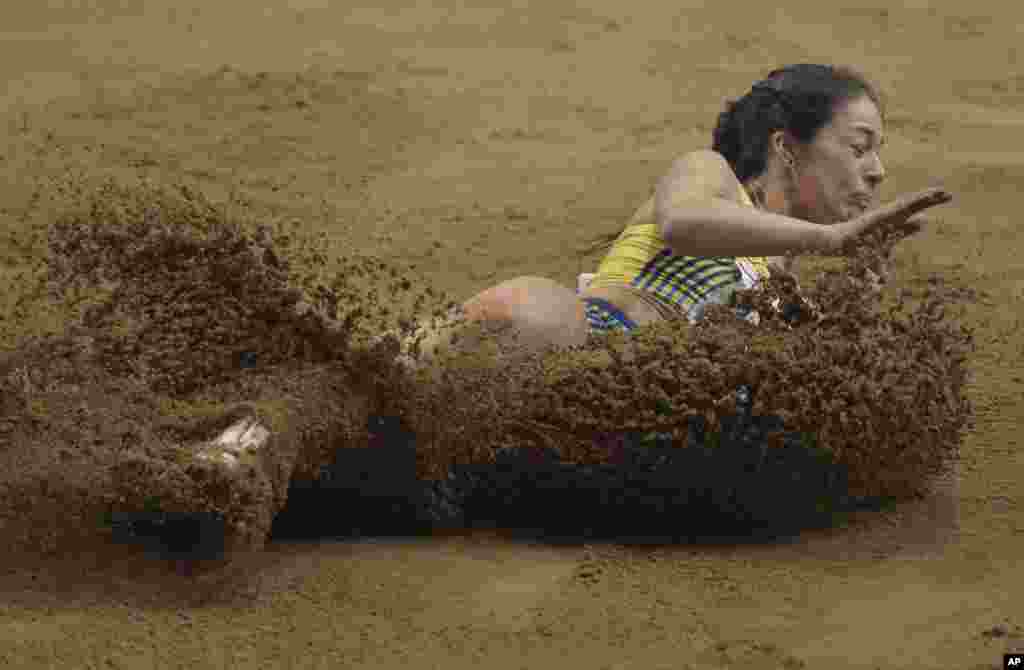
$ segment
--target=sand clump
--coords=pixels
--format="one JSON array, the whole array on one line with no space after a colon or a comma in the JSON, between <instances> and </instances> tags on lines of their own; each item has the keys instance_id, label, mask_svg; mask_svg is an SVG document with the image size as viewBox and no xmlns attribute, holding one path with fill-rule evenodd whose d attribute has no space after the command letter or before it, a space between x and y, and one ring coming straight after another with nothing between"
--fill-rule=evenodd
<instances>
[{"instance_id":1,"label":"sand clump","mask_svg":"<svg viewBox=\"0 0 1024 670\"><path fill-rule=\"evenodd\" d=\"M578 351L550 351L500 371L485 367L443 382L467 390L461 423L447 429L481 446L478 457L494 464L463 468L462 488L468 490L467 515L528 529L541 523L553 533L620 537L625 532L672 538L748 535L755 527L769 537L793 532L862 506L923 497L957 457L963 430L971 425L973 409L966 397L973 335L949 318L948 306L961 295L934 278L915 302L909 290L884 303L858 276L878 248L850 259L845 270L827 272L801 296L789 277L775 277L760 291L740 292L737 299L763 316L757 326L737 318L734 306L709 306L704 320L691 329L665 321L631 335L597 339ZM438 396L422 410L425 416L455 394L430 387ZM741 385L751 392L748 408L736 401ZM785 309L776 311L771 304L777 298Z\"/></svg>"},{"instance_id":2,"label":"sand clump","mask_svg":"<svg viewBox=\"0 0 1024 670\"><path fill-rule=\"evenodd\" d=\"M57 534L95 528L101 512L160 509L176 513L213 513L222 517L240 546L260 546L275 514L284 506L289 482L295 478L315 478L336 447L367 442L366 421L377 382L402 387L393 377L402 371L374 346L363 346L374 331L397 327L374 291L385 265L370 259L346 259L327 288L316 274L327 262L319 247L294 245L283 225L245 228L185 186L167 188L148 183L121 186L110 179L91 190L76 181L68 188L64 213L41 227L48 253L34 285L24 292L8 322L21 327L4 359L3 458L11 467L5 468L3 522L26 544L55 548ZM248 463L228 482L223 469L194 459L195 446L247 413L254 413L272 430L274 443L260 463ZM33 333L27 325L43 306L64 316L64 327L57 332ZM82 519L65 518L65 509L80 510ZM392 269L390 288L402 288Z\"/></svg>"},{"instance_id":3,"label":"sand clump","mask_svg":"<svg viewBox=\"0 0 1024 670\"><path fill-rule=\"evenodd\" d=\"M779 273L755 291L738 291L733 305L709 306L702 321L692 328L677 322L662 322L631 334L592 338L585 347L523 354L508 338L492 338L481 361L476 335L440 354L440 374L408 397L405 414L417 437L417 450L445 463L453 444L472 444L472 454L461 454L453 487L463 491L467 515L507 526L545 526L575 533L593 526L594 535L617 536L624 530L692 538L729 525L741 534L754 523L771 535L792 532L844 509L923 497L957 457L963 434L975 413L967 397L974 335L951 314L956 303L973 296L933 275L921 291L874 291L872 285L906 231L867 240L801 293L793 277ZM756 309L761 319L756 326L736 316L740 310ZM746 409L736 400L740 386L749 392Z\"/></svg>"},{"instance_id":4,"label":"sand clump","mask_svg":"<svg viewBox=\"0 0 1024 670\"><path fill-rule=\"evenodd\" d=\"M890 253L895 240L877 240L799 295L790 277L775 277L761 290L737 293L737 301L762 315L757 327L736 318L734 306L710 306L703 321L693 328L670 321L643 329L632 337L595 338L583 348L525 353L465 322L454 303L428 288L415 294L410 270L345 253L329 258L324 240L310 241L283 226L232 219L188 187L104 182L93 190L74 184L60 216L38 229L48 249L32 287L24 291L7 323L25 323L44 304L64 315L60 332L41 334L17 327L2 366L0 518L14 545L56 551L75 536L88 536L115 513L204 515L218 521L229 549L259 549L297 486L339 473L338 449L377 449L370 426L384 416L415 438L409 457L417 482L449 482L468 465L492 469L510 453L536 455L511 481L533 485L520 474L532 468L560 464L566 477L611 464L625 472L623 446L653 433L671 459L701 449L722 461L740 463L739 453L760 453L746 489L778 498L790 466L766 467L767 455L813 450L844 470L843 484L853 496L906 498L923 495L932 477L950 463L973 413L966 395L972 334L950 318L949 307L962 297L935 277L920 295L873 293L859 277ZM196 457L196 445L245 416L254 416L271 431L267 449L232 472ZM421 359L417 321L445 318L457 338L454 345ZM737 388L750 388L753 401L743 420L764 427L754 438L734 435ZM451 485L496 490L502 485L482 475ZM728 489L737 472L723 468L711 485ZM331 514L371 514L352 499ZM475 505L473 490L449 495L447 503ZM750 417L778 417L786 430L770 429ZM672 472L709 473L679 460ZM698 417L708 439L693 440ZM611 480L604 487L624 489L626 480ZM778 298L786 318L771 306Z\"/></svg>"}]
</instances>

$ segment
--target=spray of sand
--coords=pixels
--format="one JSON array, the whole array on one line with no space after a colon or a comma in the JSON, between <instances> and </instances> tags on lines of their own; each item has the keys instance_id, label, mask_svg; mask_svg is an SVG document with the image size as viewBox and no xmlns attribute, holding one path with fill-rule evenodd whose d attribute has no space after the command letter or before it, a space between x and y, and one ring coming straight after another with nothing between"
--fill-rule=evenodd
<instances>
[{"instance_id":1,"label":"spray of sand","mask_svg":"<svg viewBox=\"0 0 1024 670\"><path fill-rule=\"evenodd\" d=\"M571 468L622 467L625 436L656 433L675 454L685 452L697 416L711 435L724 434L740 384L753 391L752 415L781 418L789 432L811 437L798 445L845 467L852 496L918 497L953 458L973 412L966 395L972 336L949 312L961 296L934 277L921 293L872 293L859 277L890 253L895 240L874 240L799 295L790 277L774 277L762 289L737 293L737 301L762 315L757 327L736 318L732 306L712 306L696 327L665 321L629 337L609 336L572 350L524 351L480 324L466 323L455 304L403 269L355 253L329 254L325 241L300 237L286 226L232 218L187 186L70 180L51 188L62 195L60 214L34 230L38 261L11 313L4 315L7 351L0 360L0 523L13 545L48 552L95 534L113 514L163 514L216 519L226 549L259 549L298 485L322 479L342 449L374 449L373 418L393 416L414 439L415 478L442 481L459 465L491 464L507 453L544 454ZM202 444L246 418L266 429L258 455L240 456L232 469L203 455ZM781 432L760 435L760 486L774 499L787 487L769 475L765 456L795 449ZM418 350L424 323L452 335L427 358ZM44 310L59 316L59 327L43 333L32 316ZM727 470L716 480L690 463L706 485L729 488ZM353 503L353 510L332 509L331 515L365 513ZM784 320L771 301L791 306Z\"/></svg>"}]
</instances>

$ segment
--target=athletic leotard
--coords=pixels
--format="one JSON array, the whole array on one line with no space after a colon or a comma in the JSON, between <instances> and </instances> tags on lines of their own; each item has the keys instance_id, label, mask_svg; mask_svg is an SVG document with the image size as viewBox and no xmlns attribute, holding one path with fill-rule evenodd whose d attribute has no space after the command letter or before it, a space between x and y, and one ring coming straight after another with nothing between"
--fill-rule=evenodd
<instances>
[{"instance_id":1,"label":"athletic leotard","mask_svg":"<svg viewBox=\"0 0 1024 670\"><path fill-rule=\"evenodd\" d=\"M769 276L768 259L764 257L700 257L675 255L666 245L654 217L652 198L635 216L633 220L618 238L600 264L589 287L596 288L625 285L648 293L661 305L695 323L701 318L708 304L729 304L734 291L740 288L751 288L760 279ZM631 330L637 326L609 302L593 298L584 299L591 329L598 332L614 329ZM741 189L744 205L754 206L745 191Z\"/></svg>"}]
</instances>

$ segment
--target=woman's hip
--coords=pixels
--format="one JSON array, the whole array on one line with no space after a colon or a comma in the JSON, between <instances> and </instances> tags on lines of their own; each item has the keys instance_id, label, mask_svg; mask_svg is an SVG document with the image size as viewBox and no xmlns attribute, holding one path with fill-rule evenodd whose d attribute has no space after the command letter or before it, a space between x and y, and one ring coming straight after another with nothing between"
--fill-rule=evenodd
<instances>
[{"instance_id":1,"label":"woman's hip","mask_svg":"<svg viewBox=\"0 0 1024 670\"><path fill-rule=\"evenodd\" d=\"M618 312L635 327L646 325L663 320L680 317L680 313L668 306L659 304L655 295L644 295L643 291L627 286L607 286L598 288L589 287L578 293L590 320L592 315L596 318L606 312L618 321L623 321L613 313Z\"/></svg>"}]
</instances>

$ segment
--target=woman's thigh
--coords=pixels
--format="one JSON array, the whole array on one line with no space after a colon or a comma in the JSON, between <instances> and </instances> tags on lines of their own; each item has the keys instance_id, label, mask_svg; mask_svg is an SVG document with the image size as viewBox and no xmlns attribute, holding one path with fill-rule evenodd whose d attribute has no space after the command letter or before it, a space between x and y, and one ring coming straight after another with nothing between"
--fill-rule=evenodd
<instances>
[{"instance_id":1,"label":"woman's thigh","mask_svg":"<svg viewBox=\"0 0 1024 670\"><path fill-rule=\"evenodd\" d=\"M482 325L499 327L499 338L508 344L514 341L525 351L536 351L550 345L561 346L581 345L586 342L588 327L583 304L574 291L550 279L542 277L524 276L505 281L482 291L463 303L462 307L469 326ZM439 342L450 339L451 329L443 329L429 334L421 344L426 354L435 349ZM463 345L473 345L464 338Z\"/></svg>"},{"instance_id":2,"label":"woman's thigh","mask_svg":"<svg viewBox=\"0 0 1024 670\"><path fill-rule=\"evenodd\" d=\"M519 342L531 348L542 348L547 345L568 346L584 344L588 330L584 307L575 292L553 280L544 277L524 276L508 280L481 292L464 303L463 307L469 320L487 321L497 325L508 325L519 334Z\"/></svg>"}]
</instances>

